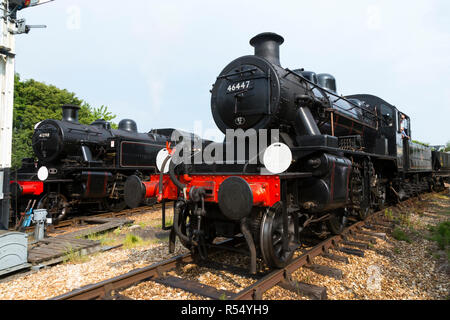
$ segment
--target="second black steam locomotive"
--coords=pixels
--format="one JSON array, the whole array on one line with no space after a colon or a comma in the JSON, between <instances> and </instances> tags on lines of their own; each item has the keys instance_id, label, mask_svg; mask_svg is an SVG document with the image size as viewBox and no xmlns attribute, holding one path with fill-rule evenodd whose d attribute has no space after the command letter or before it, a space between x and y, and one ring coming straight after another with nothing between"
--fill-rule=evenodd
<instances>
[{"instance_id":1,"label":"second black steam locomotive","mask_svg":"<svg viewBox=\"0 0 450 320\"><path fill-rule=\"evenodd\" d=\"M38 160L30 159L24 159L22 168L12 174L12 190L19 207L17 211L21 212L30 200L37 200L36 208L45 208L55 220L62 220L75 210L80 210L93 207L102 210L120 211L126 208L123 195L125 182L128 176L136 174L143 178L156 172L156 154L165 147L170 138L173 129L157 130L146 133L139 133L135 121L127 119L120 122L117 130L111 128L111 123L99 119L90 125L79 124L78 117L79 107L72 105L64 105L62 120L45 120L36 125L32 141L33 151Z\"/></svg>"}]
</instances>

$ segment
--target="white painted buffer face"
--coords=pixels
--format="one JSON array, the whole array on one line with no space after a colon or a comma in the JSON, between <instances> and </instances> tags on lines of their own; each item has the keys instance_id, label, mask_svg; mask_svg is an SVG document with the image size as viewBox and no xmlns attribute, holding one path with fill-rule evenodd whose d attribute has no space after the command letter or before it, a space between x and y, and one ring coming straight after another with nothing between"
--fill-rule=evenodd
<instances>
[{"instance_id":1,"label":"white painted buffer face","mask_svg":"<svg viewBox=\"0 0 450 320\"><path fill-rule=\"evenodd\" d=\"M273 174L279 174L283 173L288 170L291 165L293 157L290 148L286 145L282 143L274 143L265 150L263 160L265 166L267 170Z\"/></svg>"},{"instance_id":2,"label":"white painted buffer face","mask_svg":"<svg viewBox=\"0 0 450 320\"><path fill-rule=\"evenodd\" d=\"M163 172L165 174L169 172L169 165L171 160L167 161L165 166L162 169L164 162L170 154L166 148L165 148L161 150L160 150L157 156L156 162L158 170L161 172Z\"/></svg>"},{"instance_id":3,"label":"white painted buffer face","mask_svg":"<svg viewBox=\"0 0 450 320\"><path fill-rule=\"evenodd\" d=\"M48 171L47 167L44 166L42 167L38 170L38 177L40 181L46 181L48 179L49 175L49 169Z\"/></svg>"}]
</instances>

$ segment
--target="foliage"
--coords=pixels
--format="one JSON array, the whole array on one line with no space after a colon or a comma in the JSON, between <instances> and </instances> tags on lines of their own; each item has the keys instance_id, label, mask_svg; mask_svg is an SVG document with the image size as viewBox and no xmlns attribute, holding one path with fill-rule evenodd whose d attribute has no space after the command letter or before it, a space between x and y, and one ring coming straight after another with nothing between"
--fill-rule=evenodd
<instances>
[{"instance_id":1,"label":"foliage","mask_svg":"<svg viewBox=\"0 0 450 320\"><path fill-rule=\"evenodd\" d=\"M111 232L107 233L101 233L88 235L87 239L93 241L100 241L101 245L104 246L112 246L117 245L121 242L119 240L115 238L113 233Z\"/></svg>"},{"instance_id":2,"label":"foliage","mask_svg":"<svg viewBox=\"0 0 450 320\"><path fill-rule=\"evenodd\" d=\"M80 124L89 124L99 119L103 119L107 121L113 120L116 116L109 112L106 106L102 106L99 108L93 108L86 102L76 97L75 93L70 92L65 89L60 89L52 85L48 85L31 79L22 81L17 73L15 79L14 104L13 129L13 151L12 160L13 168L20 167L22 158L32 158L33 156L31 141L35 125L41 121L48 119L62 119L62 111L61 106L65 104L73 104L81 107L79 115Z\"/></svg>"},{"instance_id":3,"label":"foliage","mask_svg":"<svg viewBox=\"0 0 450 320\"><path fill-rule=\"evenodd\" d=\"M127 234L123 244L125 248L129 248L128 249L138 246L144 245L145 243L142 238L133 234Z\"/></svg>"},{"instance_id":4,"label":"foliage","mask_svg":"<svg viewBox=\"0 0 450 320\"><path fill-rule=\"evenodd\" d=\"M431 145L428 143L426 143L415 140L412 140L412 142L423 146L429 147Z\"/></svg>"},{"instance_id":5,"label":"foliage","mask_svg":"<svg viewBox=\"0 0 450 320\"><path fill-rule=\"evenodd\" d=\"M70 263L74 264L83 263L89 261L89 257L82 255L80 251L75 251L70 245L65 252L63 258L63 262L66 263Z\"/></svg>"},{"instance_id":6,"label":"foliage","mask_svg":"<svg viewBox=\"0 0 450 320\"><path fill-rule=\"evenodd\" d=\"M395 228L392 234L393 238L399 241L405 241L409 243L411 243L411 241L410 239L404 231L399 228Z\"/></svg>"},{"instance_id":7,"label":"foliage","mask_svg":"<svg viewBox=\"0 0 450 320\"><path fill-rule=\"evenodd\" d=\"M119 236L121 234L122 230L120 227L118 228L113 231L114 235Z\"/></svg>"},{"instance_id":8,"label":"foliage","mask_svg":"<svg viewBox=\"0 0 450 320\"><path fill-rule=\"evenodd\" d=\"M388 208L386 209L385 210L385 216L388 220L392 221L394 220L394 216L392 210Z\"/></svg>"},{"instance_id":9,"label":"foliage","mask_svg":"<svg viewBox=\"0 0 450 320\"><path fill-rule=\"evenodd\" d=\"M450 152L450 141L448 141L444 150L444 152Z\"/></svg>"},{"instance_id":10,"label":"foliage","mask_svg":"<svg viewBox=\"0 0 450 320\"><path fill-rule=\"evenodd\" d=\"M432 235L431 239L437 242L439 246L440 249L443 250L450 245L450 221L448 221L440 224L436 227L432 227L431 229Z\"/></svg>"}]
</instances>

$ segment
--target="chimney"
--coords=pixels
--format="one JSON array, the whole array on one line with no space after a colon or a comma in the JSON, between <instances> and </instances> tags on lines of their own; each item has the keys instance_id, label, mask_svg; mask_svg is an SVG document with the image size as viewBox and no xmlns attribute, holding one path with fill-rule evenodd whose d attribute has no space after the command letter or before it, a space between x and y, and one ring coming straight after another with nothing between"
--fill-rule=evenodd
<instances>
[{"instance_id":1,"label":"chimney","mask_svg":"<svg viewBox=\"0 0 450 320\"><path fill-rule=\"evenodd\" d=\"M277 34L269 32L265 32L258 35L251 39L250 43L255 49L255 55L263 58L267 60L273 64L281 67L280 63L280 59L279 50L280 45L284 43L284 38Z\"/></svg>"},{"instance_id":2,"label":"chimney","mask_svg":"<svg viewBox=\"0 0 450 320\"><path fill-rule=\"evenodd\" d=\"M74 105L67 104L62 106L62 112L63 115L61 120L73 123L79 123L79 121L78 116L80 108L81 107Z\"/></svg>"}]
</instances>

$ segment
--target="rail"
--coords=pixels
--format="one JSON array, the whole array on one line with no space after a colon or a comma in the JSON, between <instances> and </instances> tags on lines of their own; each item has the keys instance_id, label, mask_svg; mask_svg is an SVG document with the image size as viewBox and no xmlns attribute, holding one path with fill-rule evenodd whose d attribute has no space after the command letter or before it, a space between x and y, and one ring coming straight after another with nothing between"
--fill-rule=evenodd
<instances>
[{"instance_id":1,"label":"rail","mask_svg":"<svg viewBox=\"0 0 450 320\"><path fill-rule=\"evenodd\" d=\"M352 244L347 240L347 236L354 236L357 232L364 233L361 228L375 219L379 219L385 211L380 211L371 215L364 221L356 222L345 229L341 235L333 236L329 238L303 253L296 258L285 268L267 273L254 276L246 274L250 277L256 278L256 282L237 293L220 290L189 280L164 276L164 272L172 270L181 264L188 264L196 261L193 256L189 253L166 260L141 269L134 270L126 274L91 285L85 287L54 298L51 300L81 300L104 299L130 299L117 293L144 281L151 281L171 287L177 288L213 299L242 300L261 300L263 293L277 285L296 292L303 286L291 279L292 273L302 267L311 265L314 258L320 255L329 255L329 249L338 249L339 244ZM219 263L214 267L214 262L206 262L209 266L218 270L227 270L241 274L247 269L225 265ZM348 248L340 248L341 251L359 255L362 251ZM232 240L228 240L214 247L224 247ZM363 246L363 243L351 243L358 245Z\"/></svg>"}]
</instances>

